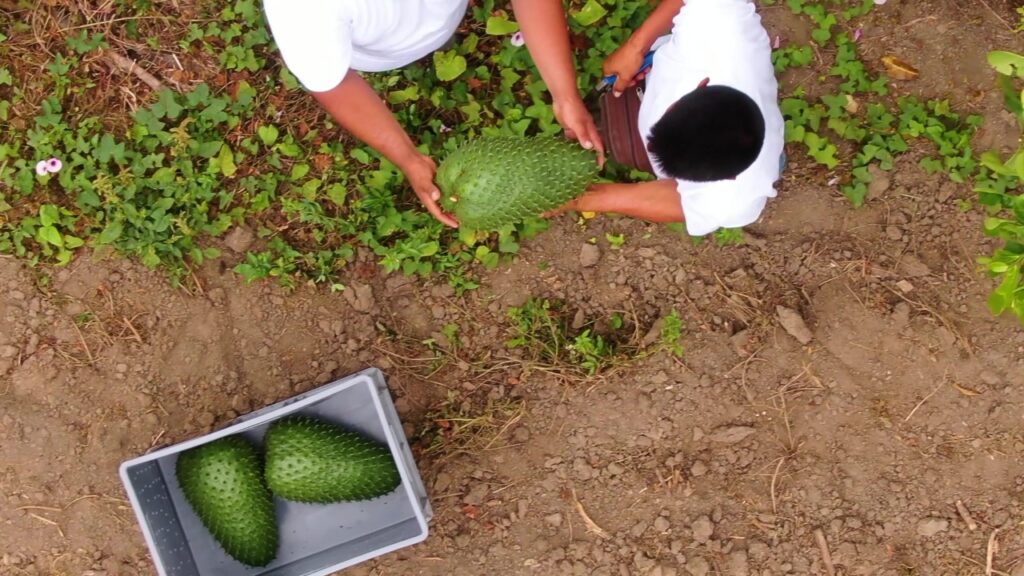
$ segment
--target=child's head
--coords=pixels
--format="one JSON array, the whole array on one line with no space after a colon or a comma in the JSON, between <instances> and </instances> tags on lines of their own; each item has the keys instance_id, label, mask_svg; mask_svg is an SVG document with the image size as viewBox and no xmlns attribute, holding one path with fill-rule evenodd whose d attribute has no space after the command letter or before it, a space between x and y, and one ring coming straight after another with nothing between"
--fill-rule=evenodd
<instances>
[{"instance_id":1,"label":"child's head","mask_svg":"<svg viewBox=\"0 0 1024 576\"><path fill-rule=\"evenodd\" d=\"M758 106L750 97L736 89L721 85L707 86L701 86L685 95L672 105L652 127L647 147L653 161L669 176L679 179L700 182L732 179L748 168L758 157L764 140L765 128L764 118Z\"/></svg>"}]
</instances>

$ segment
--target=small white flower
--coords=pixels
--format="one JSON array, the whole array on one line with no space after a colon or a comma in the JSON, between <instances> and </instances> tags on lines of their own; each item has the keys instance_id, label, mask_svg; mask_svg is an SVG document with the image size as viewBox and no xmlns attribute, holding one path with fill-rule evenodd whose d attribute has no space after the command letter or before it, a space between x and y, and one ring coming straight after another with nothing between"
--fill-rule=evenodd
<instances>
[{"instance_id":1,"label":"small white flower","mask_svg":"<svg viewBox=\"0 0 1024 576\"><path fill-rule=\"evenodd\" d=\"M882 5L886 3L886 0L874 0L874 3L877 5Z\"/></svg>"},{"instance_id":2,"label":"small white flower","mask_svg":"<svg viewBox=\"0 0 1024 576\"><path fill-rule=\"evenodd\" d=\"M439 130L442 133L447 133L452 131L452 128L449 127L442 123Z\"/></svg>"},{"instance_id":3,"label":"small white flower","mask_svg":"<svg viewBox=\"0 0 1024 576\"><path fill-rule=\"evenodd\" d=\"M42 160L37 163L35 169L37 175L41 176L45 175L49 173L47 162L46 160Z\"/></svg>"},{"instance_id":4,"label":"small white flower","mask_svg":"<svg viewBox=\"0 0 1024 576\"><path fill-rule=\"evenodd\" d=\"M53 173L59 172L62 168L62 161L55 157L46 161L47 168L48 172Z\"/></svg>"},{"instance_id":5,"label":"small white flower","mask_svg":"<svg viewBox=\"0 0 1024 576\"><path fill-rule=\"evenodd\" d=\"M512 35L510 39L510 43L514 46L519 47L523 46L525 44L525 40L521 31L517 31Z\"/></svg>"},{"instance_id":6,"label":"small white flower","mask_svg":"<svg viewBox=\"0 0 1024 576\"><path fill-rule=\"evenodd\" d=\"M781 38L778 34L774 39L772 46L772 48L776 50L780 48L781 42Z\"/></svg>"}]
</instances>

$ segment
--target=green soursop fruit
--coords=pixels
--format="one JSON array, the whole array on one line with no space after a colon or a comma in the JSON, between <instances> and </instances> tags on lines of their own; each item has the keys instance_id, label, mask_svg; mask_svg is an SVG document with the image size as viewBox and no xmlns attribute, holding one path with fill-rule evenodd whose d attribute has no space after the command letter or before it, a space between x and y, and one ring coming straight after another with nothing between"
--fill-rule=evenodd
<instances>
[{"instance_id":1,"label":"green soursop fruit","mask_svg":"<svg viewBox=\"0 0 1024 576\"><path fill-rule=\"evenodd\" d=\"M265 442L267 455L266 476L269 487L274 494L288 500L311 503L369 500L393 491L400 483L400 475L388 447L332 424L304 416L291 416L273 423L267 432Z\"/></svg>"},{"instance_id":2,"label":"green soursop fruit","mask_svg":"<svg viewBox=\"0 0 1024 576\"><path fill-rule=\"evenodd\" d=\"M597 177L598 169L594 153L581 148L577 143L551 138L484 137L468 142L444 159L436 172L436 182L442 194L441 207L456 217L462 227L473 230L493 230L557 208L585 192L590 183Z\"/></svg>"},{"instance_id":3,"label":"green soursop fruit","mask_svg":"<svg viewBox=\"0 0 1024 576\"><path fill-rule=\"evenodd\" d=\"M227 553L237 560L251 566L266 566L276 557L279 537L272 495L267 487L262 473L260 457L255 447L243 438L236 436L228 436L194 448L181 454L176 465L176 476L186 498L206 527Z\"/></svg>"}]
</instances>

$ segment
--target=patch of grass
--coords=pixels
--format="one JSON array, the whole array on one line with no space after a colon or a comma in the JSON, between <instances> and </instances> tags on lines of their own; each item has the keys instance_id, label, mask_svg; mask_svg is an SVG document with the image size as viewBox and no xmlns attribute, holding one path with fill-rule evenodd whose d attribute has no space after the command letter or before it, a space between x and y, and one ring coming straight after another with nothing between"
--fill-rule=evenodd
<instances>
[{"instance_id":1,"label":"patch of grass","mask_svg":"<svg viewBox=\"0 0 1024 576\"><path fill-rule=\"evenodd\" d=\"M893 169L895 159L909 150L908 140L925 139L935 144L937 155L924 158L920 164L928 173L945 172L954 182L963 183L970 179L977 167L969 141L983 120L979 115L963 117L951 110L947 100L922 101L912 97L888 99L888 80L884 73L873 73L859 55L857 39L845 29L855 27L853 20L868 13L874 7L871 0L854 5L834 0L811 2L804 0L789 0L788 5L795 14L804 14L816 27L811 37L818 47L832 49L834 56L827 73L815 79L817 83L835 87L834 92L815 99L808 96L805 87L799 86L779 103L786 122L786 143L801 144L814 162L825 168L854 206L860 206L865 202L872 177L869 167L873 165L885 171ZM777 69L793 66L791 54L797 47L788 47L774 54Z\"/></svg>"},{"instance_id":2,"label":"patch of grass","mask_svg":"<svg viewBox=\"0 0 1024 576\"><path fill-rule=\"evenodd\" d=\"M44 31L28 25L23 13L3 12L0 22L0 121L11 128L0 133L0 253L13 253L31 262L68 263L81 248L108 246L182 281L203 261L220 256L211 241L242 222L257 231L258 241L234 270L248 281L274 279L289 287L305 281L343 289L340 277L360 247L375 253L384 271L418 275L442 274L459 291L476 288L476 266L493 267L517 252L521 241L543 230L547 223L537 219L486 237L448 231L420 208L397 168L363 145L338 138L290 73L280 66L257 0L232 0L182 21L162 4L117 2L98 24L86 14L47 5L39 10L57 10ZM511 45L508 37L518 27L493 0L482 0L471 8L457 46L428 62L369 77L371 82L396 111L399 121L413 130L422 150L439 159L467 139L485 134L552 135L559 132L546 91L525 48ZM584 90L597 83L603 61L644 18L651 8L645 0L629 0L611 5L573 0L568 6ZM117 117L101 104L121 101L124 78L92 74L85 62L100 62L107 52L121 50L130 44L140 59L139 69L168 57L203 69L197 82L164 79L161 91L141 86L128 101L135 113ZM52 157L64 162L60 172L37 176L34 164ZM609 177L626 177L626 169L612 165Z\"/></svg>"},{"instance_id":3,"label":"patch of grass","mask_svg":"<svg viewBox=\"0 0 1024 576\"><path fill-rule=\"evenodd\" d=\"M424 427L419 434L420 439L426 444L425 452L444 458L449 458L461 454L470 454L477 453L497 447L505 432L512 428L525 415L526 405L520 400L481 400L466 396L455 390L449 390L444 400L433 410L427 414Z\"/></svg>"},{"instance_id":4,"label":"patch of grass","mask_svg":"<svg viewBox=\"0 0 1024 576\"><path fill-rule=\"evenodd\" d=\"M675 310L666 318L658 345L648 349L643 348L637 324L629 325L620 313L610 317L604 332L598 331L597 321L584 321L578 329L573 328L573 320L566 305L558 300L531 298L523 306L511 308L508 313L510 324L510 337L506 342L506 347L520 350L531 365L546 370L578 377L591 377L662 350L667 350L678 357L682 355L682 323Z\"/></svg>"},{"instance_id":5,"label":"patch of grass","mask_svg":"<svg viewBox=\"0 0 1024 576\"><path fill-rule=\"evenodd\" d=\"M987 235L1003 240L1003 244L990 255L981 258L980 262L988 274L1000 282L987 301L992 314L1014 313L1024 324L1024 223L1024 147L1020 147L1015 153L1005 160L997 152L987 152L981 155L982 168L976 181L974 190L986 212L984 230ZM1024 127L1024 94L1020 90L1020 82L1024 77L1024 56L1009 52L997 51L989 54L988 61L998 74L998 82L1003 92L1006 106L1017 118L1020 126Z\"/></svg>"}]
</instances>

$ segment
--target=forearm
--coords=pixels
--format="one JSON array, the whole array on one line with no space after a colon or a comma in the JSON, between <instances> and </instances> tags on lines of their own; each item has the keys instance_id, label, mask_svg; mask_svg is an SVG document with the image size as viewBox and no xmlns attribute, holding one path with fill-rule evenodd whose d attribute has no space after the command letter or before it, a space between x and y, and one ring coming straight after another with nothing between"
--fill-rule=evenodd
<instances>
[{"instance_id":1,"label":"forearm","mask_svg":"<svg viewBox=\"0 0 1024 576\"><path fill-rule=\"evenodd\" d=\"M684 222L684 214L675 180L658 180L649 182L629 184L614 183L593 185L586 194L577 199L573 204L574 210L604 213L608 212L620 214L656 223Z\"/></svg>"},{"instance_id":2,"label":"forearm","mask_svg":"<svg viewBox=\"0 0 1024 576\"><path fill-rule=\"evenodd\" d=\"M561 101L580 97L576 81L576 76L571 54L567 24L561 0L512 0L512 5L516 18L520 25L527 48L555 101Z\"/></svg>"},{"instance_id":3,"label":"forearm","mask_svg":"<svg viewBox=\"0 0 1024 576\"><path fill-rule=\"evenodd\" d=\"M639 28L635 30L626 43L642 54L648 52L657 38L671 32L673 24L673 20L684 4L684 0L662 0Z\"/></svg>"},{"instance_id":4,"label":"forearm","mask_svg":"<svg viewBox=\"0 0 1024 576\"><path fill-rule=\"evenodd\" d=\"M330 91L313 93L314 97L342 127L354 136L379 152L389 160L403 170L420 155L411 139L379 96L372 88L356 71L350 70L341 83Z\"/></svg>"}]
</instances>

